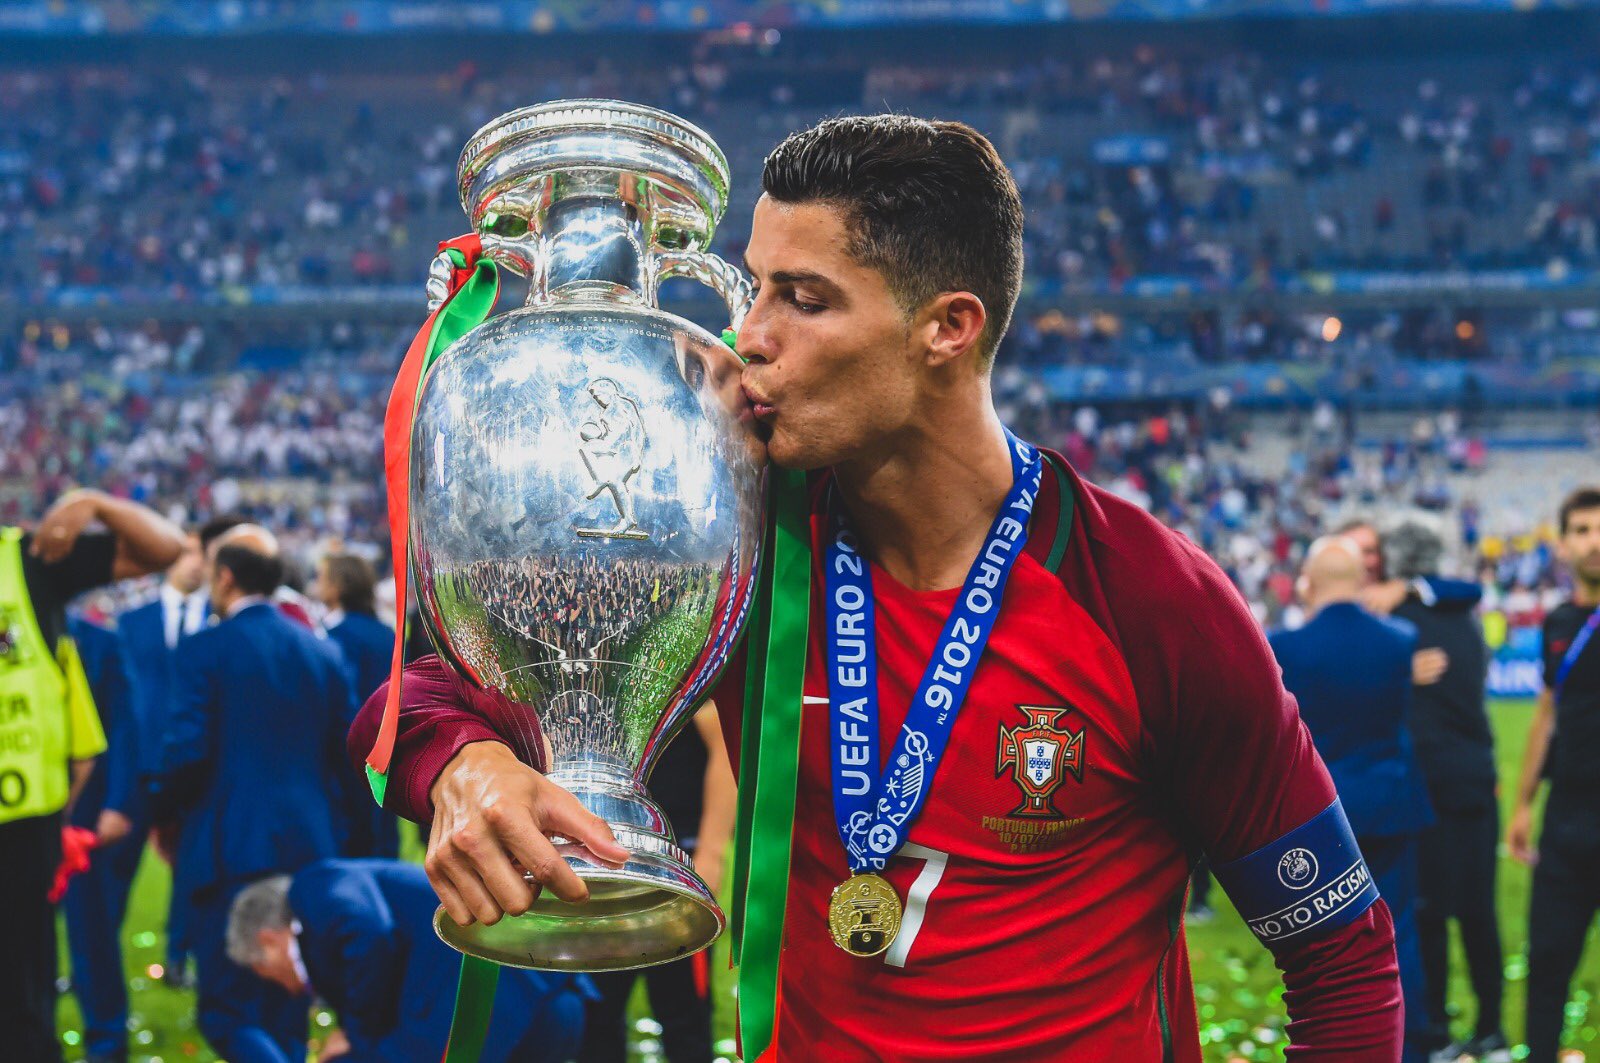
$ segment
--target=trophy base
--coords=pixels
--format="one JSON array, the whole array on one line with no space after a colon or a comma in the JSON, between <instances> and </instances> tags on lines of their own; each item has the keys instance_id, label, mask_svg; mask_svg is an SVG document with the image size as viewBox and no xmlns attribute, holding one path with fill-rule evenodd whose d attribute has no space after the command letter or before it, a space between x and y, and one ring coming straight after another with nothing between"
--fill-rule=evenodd
<instances>
[{"instance_id":1,"label":"trophy base","mask_svg":"<svg viewBox=\"0 0 1600 1063\"><path fill-rule=\"evenodd\" d=\"M573 852L565 852L567 863L589 887L590 899L582 904L565 903L544 889L525 915L504 917L492 927L475 922L462 928L440 907L434 917L435 932L447 944L461 952L508 966L550 971L591 972L635 969L672 961L698 952L713 943L727 925L725 915L681 848L661 836L612 823L619 844L630 850L631 856L621 868L597 864ZM581 847L557 844L560 850L577 850Z\"/></svg>"}]
</instances>

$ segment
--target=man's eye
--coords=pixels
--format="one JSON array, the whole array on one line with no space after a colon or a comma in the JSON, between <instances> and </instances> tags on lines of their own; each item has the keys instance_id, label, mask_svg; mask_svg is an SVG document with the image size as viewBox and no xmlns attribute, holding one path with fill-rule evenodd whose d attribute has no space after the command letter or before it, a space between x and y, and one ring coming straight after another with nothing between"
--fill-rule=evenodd
<instances>
[{"instance_id":1,"label":"man's eye","mask_svg":"<svg viewBox=\"0 0 1600 1063\"><path fill-rule=\"evenodd\" d=\"M825 305L807 302L797 296L791 295L790 300L797 310L805 314L812 314L819 313L826 309Z\"/></svg>"}]
</instances>

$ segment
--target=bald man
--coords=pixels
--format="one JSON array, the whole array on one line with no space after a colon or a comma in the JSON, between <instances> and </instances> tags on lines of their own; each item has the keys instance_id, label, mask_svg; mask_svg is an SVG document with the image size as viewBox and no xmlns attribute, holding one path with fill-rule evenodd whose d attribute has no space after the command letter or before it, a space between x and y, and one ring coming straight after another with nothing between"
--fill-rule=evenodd
<instances>
[{"instance_id":1,"label":"bald man","mask_svg":"<svg viewBox=\"0 0 1600 1063\"><path fill-rule=\"evenodd\" d=\"M314 861L336 857L347 828L340 813L343 737L356 708L354 693L335 645L285 616L270 600L284 572L273 535L257 525L240 525L217 539L209 552L211 602L220 622L180 641L175 656L175 699L152 800L158 819L182 819L173 866L174 894L187 902L189 944L197 964L199 1026L215 1053L236 1063L281 1063L305 1058L307 1018L306 1001L232 964L224 944L228 912L234 896L258 878L295 872Z\"/></svg>"},{"instance_id":2,"label":"bald man","mask_svg":"<svg viewBox=\"0 0 1600 1063\"><path fill-rule=\"evenodd\" d=\"M1311 620L1298 630L1275 633L1268 638L1283 672L1285 687L1297 698L1301 716L1330 771L1375 882L1393 914L1406 1010L1407 1061L1425 1059L1429 1033L1415 914L1417 836L1433 820L1424 784L1413 754L1408 722L1412 692L1412 660L1418 637L1410 622L1374 615L1359 603L1368 576L1360 543L1336 534L1316 541L1308 551L1298 588Z\"/></svg>"}]
</instances>

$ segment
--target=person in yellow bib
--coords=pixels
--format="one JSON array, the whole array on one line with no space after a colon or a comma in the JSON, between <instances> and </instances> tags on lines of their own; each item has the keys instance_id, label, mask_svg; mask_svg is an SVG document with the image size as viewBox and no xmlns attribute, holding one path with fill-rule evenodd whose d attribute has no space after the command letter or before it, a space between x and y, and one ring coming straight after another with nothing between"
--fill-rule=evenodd
<instances>
[{"instance_id":1,"label":"person in yellow bib","mask_svg":"<svg viewBox=\"0 0 1600 1063\"><path fill-rule=\"evenodd\" d=\"M8 961L0 966L0 1028L6 1031L9 1058L24 1063L56 1063L61 1057L55 1034L55 986L57 959L54 912L48 895L59 858L62 814L86 780L106 742L81 664L66 632L64 609L69 600L99 585L161 571L176 559L184 544L180 530L146 506L81 489L61 497L31 531L0 527L0 868L0 939L6 942ZM86 530L95 523L106 530Z\"/></svg>"}]
</instances>

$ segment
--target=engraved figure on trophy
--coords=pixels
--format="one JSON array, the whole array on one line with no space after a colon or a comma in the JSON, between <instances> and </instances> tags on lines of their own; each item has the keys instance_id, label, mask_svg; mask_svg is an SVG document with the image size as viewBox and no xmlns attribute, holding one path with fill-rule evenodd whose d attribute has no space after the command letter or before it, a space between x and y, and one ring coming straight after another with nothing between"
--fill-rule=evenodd
<instances>
[{"instance_id":1,"label":"engraved figure on trophy","mask_svg":"<svg viewBox=\"0 0 1600 1063\"><path fill-rule=\"evenodd\" d=\"M591 500L608 491L618 512L618 523L611 529L585 527L575 528L577 536L591 538L649 539L649 535L638 528L629 481L640 471L646 435L637 402L621 392L615 381L602 376L589 382L585 390L597 408L579 427L579 452L585 467L595 484L585 499Z\"/></svg>"}]
</instances>

